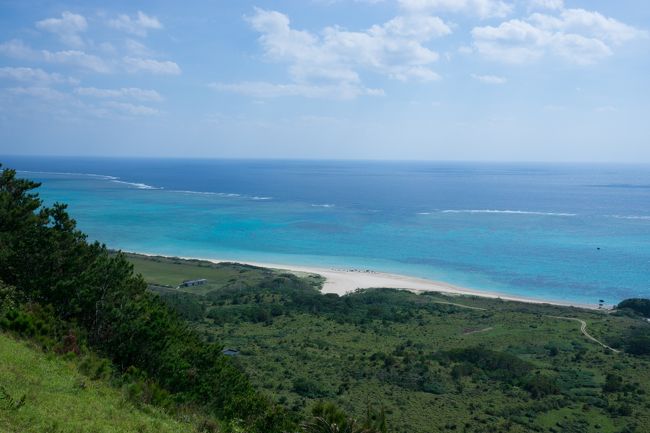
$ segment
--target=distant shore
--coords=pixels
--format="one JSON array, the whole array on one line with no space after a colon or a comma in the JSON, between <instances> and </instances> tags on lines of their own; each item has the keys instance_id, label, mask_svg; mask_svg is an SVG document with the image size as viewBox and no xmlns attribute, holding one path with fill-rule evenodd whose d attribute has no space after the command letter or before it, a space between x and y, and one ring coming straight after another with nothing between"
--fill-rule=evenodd
<instances>
[{"instance_id":1,"label":"distant shore","mask_svg":"<svg viewBox=\"0 0 650 433\"><path fill-rule=\"evenodd\" d=\"M545 304L596 310L600 307L596 304L589 304L566 301L540 299L513 295L492 291L479 290L466 288L438 281L398 274L373 271L366 269L348 268L332 268L312 266L283 264L218 258L177 256L178 258L188 260L201 260L214 263L235 263L287 271L300 274L317 274L325 278L322 290L323 293L332 293L343 295L357 289L376 288L392 288L409 290L415 292L437 292L449 295L461 295L482 297L528 303ZM175 257L161 254L138 252L130 252L136 254L152 257L156 256L170 258Z\"/></svg>"}]
</instances>

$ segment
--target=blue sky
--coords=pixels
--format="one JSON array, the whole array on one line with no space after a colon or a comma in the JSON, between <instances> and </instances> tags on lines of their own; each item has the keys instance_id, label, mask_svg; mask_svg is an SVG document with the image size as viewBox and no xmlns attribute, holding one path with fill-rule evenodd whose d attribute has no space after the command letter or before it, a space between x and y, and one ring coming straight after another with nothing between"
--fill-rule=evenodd
<instances>
[{"instance_id":1,"label":"blue sky","mask_svg":"<svg viewBox=\"0 0 650 433\"><path fill-rule=\"evenodd\" d=\"M55 1L0 1L0 154L297 158L650 162L650 2L625 0L315 0L260 2L238 1Z\"/></svg>"}]
</instances>

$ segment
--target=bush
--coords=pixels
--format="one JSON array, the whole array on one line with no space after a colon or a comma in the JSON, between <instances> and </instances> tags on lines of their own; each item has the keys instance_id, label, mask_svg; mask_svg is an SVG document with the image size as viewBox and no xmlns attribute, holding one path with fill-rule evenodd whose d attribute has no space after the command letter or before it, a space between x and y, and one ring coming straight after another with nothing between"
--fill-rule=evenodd
<instances>
[{"instance_id":1,"label":"bush","mask_svg":"<svg viewBox=\"0 0 650 433\"><path fill-rule=\"evenodd\" d=\"M536 374L528 377L524 383L524 388L530 393L532 397L537 399L556 394L560 392L557 382L553 379L541 374Z\"/></svg>"},{"instance_id":2,"label":"bush","mask_svg":"<svg viewBox=\"0 0 650 433\"><path fill-rule=\"evenodd\" d=\"M611 373L606 375L606 380L602 388L604 393L612 393L621 391L624 387L623 385L623 381L622 377Z\"/></svg>"},{"instance_id":3,"label":"bush","mask_svg":"<svg viewBox=\"0 0 650 433\"><path fill-rule=\"evenodd\" d=\"M293 390L298 394L304 397L315 399L327 396L328 393L315 381L307 378L296 378L293 382Z\"/></svg>"},{"instance_id":4,"label":"bush","mask_svg":"<svg viewBox=\"0 0 650 433\"><path fill-rule=\"evenodd\" d=\"M78 367L79 371L93 380L108 379L113 375L113 370L111 362L105 358L101 358L91 353L84 356L81 360Z\"/></svg>"},{"instance_id":5,"label":"bush","mask_svg":"<svg viewBox=\"0 0 650 433\"><path fill-rule=\"evenodd\" d=\"M636 298L632 298L624 300L618 304L617 309L628 309L633 311L641 316L650 318L650 299Z\"/></svg>"},{"instance_id":6,"label":"bush","mask_svg":"<svg viewBox=\"0 0 650 433\"><path fill-rule=\"evenodd\" d=\"M494 379L501 380L508 382L514 382L525 377L531 371L532 367L530 364L520 359L516 356L505 352L499 352L478 347L461 349L446 352L441 354L442 357L446 357L454 361L460 361L471 365L479 369L489 377Z\"/></svg>"},{"instance_id":7,"label":"bush","mask_svg":"<svg viewBox=\"0 0 650 433\"><path fill-rule=\"evenodd\" d=\"M650 327L644 326L631 330L624 339L625 351L634 355L650 355Z\"/></svg>"}]
</instances>

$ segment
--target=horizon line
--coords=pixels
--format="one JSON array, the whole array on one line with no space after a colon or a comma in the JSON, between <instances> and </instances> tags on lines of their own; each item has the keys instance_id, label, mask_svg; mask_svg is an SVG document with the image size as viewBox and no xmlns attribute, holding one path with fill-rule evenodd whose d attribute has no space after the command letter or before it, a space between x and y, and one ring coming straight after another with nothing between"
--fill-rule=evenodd
<instances>
[{"instance_id":1,"label":"horizon line","mask_svg":"<svg viewBox=\"0 0 650 433\"><path fill-rule=\"evenodd\" d=\"M457 163L488 164L541 164L545 165L554 164L562 165L566 164L591 165L650 165L650 161L640 161L616 160L612 161L592 160L506 160L490 159L482 160L460 159L425 159L403 158L335 158L329 157L325 158L313 157L245 157L223 156L173 156L165 155L161 156L141 155L87 155L79 154L71 155L49 154L0 154L0 163L2 158L24 158L81 159L149 160L198 160L233 161L265 161L308 162L366 162L377 163L386 162L419 163Z\"/></svg>"}]
</instances>

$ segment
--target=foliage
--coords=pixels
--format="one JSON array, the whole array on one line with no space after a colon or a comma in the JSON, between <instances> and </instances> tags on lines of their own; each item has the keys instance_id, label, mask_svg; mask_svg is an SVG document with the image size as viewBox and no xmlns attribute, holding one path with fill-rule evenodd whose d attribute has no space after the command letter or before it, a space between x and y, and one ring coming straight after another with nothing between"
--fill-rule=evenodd
<instances>
[{"instance_id":1,"label":"foliage","mask_svg":"<svg viewBox=\"0 0 650 433\"><path fill-rule=\"evenodd\" d=\"M605 382L603 386L603 392L608 393L620 392L624 388L623 383L623 379L621 376L614 374L611 373L607 374Z\"/></svg>"},{"instance_id":2,"label":"foliage","mask_svg":"<svg viewBox=\"0 0 650 433\"><path fill-rule=\"evenodd\" d=\"M622 309L627 309L631 310L640 315L644 317L650 318L650 299L636 298L633 298L624 300L617 305L617 309L624 310Z\"/></svg>"},{"instance_id":3,"label":"foliage","mask_svg":"<svg viewBox=\"0 0 650 433\"><path fill-rule=\"evenodd\" d=\"M626 351L635 355L650 355L650 326L644 325L646 326L641 326L635 327L628 331L623 340Z\"/></svg>"},{"instance_id":4,"label":"foliage","mask_svg":"<svg viewBox=\"0 0 650 433\"><path fill-rule=\"evenodd\" d=\"M635 317L547 305L525 304L480 298L443 296L435 293L416 294L390 289L362 290L343 296L317 293L312 278L296 277L306 283L271 288L269 283L283 272L234 264L130 256L155 291L155 284L209 277L208 285L170 290L190 294L205 307L206 315L192 324L209 340L214 339L240 351L234 360L248 371L257 387L269 390L276 400L314 422L312 409L322 397L335 401L353 419L364 420L367 401L380 402L394 432L463 431L469 432L594 431L617 433L631 426L650 423L646 393L650 393L650 378L638 373L650 367L645 358L612 353L587 340L573 321L560 320L548 316L575 317L587 321L590 334L623 348L628 329L646 326ZM623 377L623 387L615 392L602 391L610 372ZM316 427L309 420L302 427ZM333 426L321 421L319 427Z\"/></svg>"},{"instance_id":5,"label":"foliage","mask_svg":"<svg viewBox=\"0 0 650 433\"><path fill-rule=\"evenodd\" d=\"M617 433L630 426L649 422L646 393L650 390L650 380L637 373L650 367L644 359L610 352L584 338L575 322L555 319L548 316L574 316L586 321L592 334L613 344L632 326L642 326L637 319L594 311L465 297L451 297L433 293L417 294L390 289L362 290L343 296L317 293L311 280L298 276L306 285L271 287L267 284L283 272L225 263L154 259L131 255L131 259L153 288L162 274L168 282L211 276L210 285L177 289L194 296L205 307L205 317L192 323L208 340L217 339L240 352L233 359L250 373L255 384L273 394L275 400L308 418L302 428L340 428L339 424L315 420L312 409L323 397L334 401L354 420L364 420L367 401L380 402L394 432L462 431L471 432L590 431ZM614 372L623 378L623 388L613 392L603 392L607 374Z\"/></svg>"},{"instance_id":6,"label":"foliage","mask_svg":"<svg viewBox=\"0 0 650 433\"><path fill-rule=\"evenodd\" d=\"M38 433L51 432L64 433L129 432L152 433L195 433L193 416L186 416L184 421L175 420L158 408L143 404L137 406L128 400L123 389L113 386L105 379L94 380L78 371L84 358L56 356L43 352L29 341L20 341L0 332L0 432Z\"/></svg>"},{"instance_id":7,"label":"foliage","mask_svg":"<svg viewBox=\"0 0 650 433\"><path fill-rule=\"evenodd\" d=\"M559 393L560 389L555 380L545 375L538 373L531 373L534 367L529 363L522 360L516 356L505 352L500 352L479 347L471 347L436 354L438 358L461 362L452 368L451 375L456 379L468 375L475 375L479 372L489 378L504 382L510 385L520 386L529 391L532 397L539 398Z\"/></svg>"},{"instance_id":8,"label":"foliage","mask_svg":"<svg viewBox=\"0 0 650 433\"><path fill-rule=\"evenodd\" d=\"M158 287L150 287L153 291L159 295L162 301L166 303L171 308L181 317L186 320L195 321L202 319L205 314L205 308L198 296L190 293L180 292Z\"/></svg>"},{"instance_id":9,"label":"foliage","mask_svg":"<svg viewBox=\"0 0 650 433\"><path fill-rule=\"evenodd\" d=\"M313 418L303 425L303 429L305 433L386 433L387 429L385 416L382 410L379 414L373 413L369 407L364 423L360 423L355 419L347 416L345 412L335 405L331 403L325 403L319 402L312 410Z\"/></svg>"},{"instance_id":10,"label":"foliage","mask_svg":"<svg viewBox=\"0 0 650 433\"><path fill-rule=\"evenodd\" d=\"M0 385L0 410L17 410L21 408L25 404L26 394L24 394L18 399L16 399L10 395L6 388Z\"/></svg>"}]
</instances>

